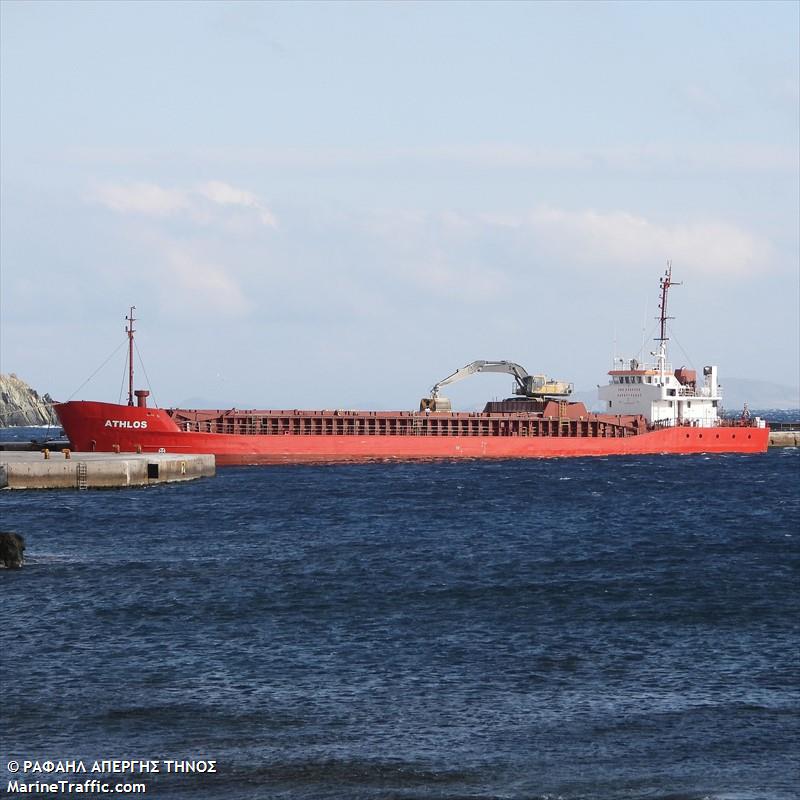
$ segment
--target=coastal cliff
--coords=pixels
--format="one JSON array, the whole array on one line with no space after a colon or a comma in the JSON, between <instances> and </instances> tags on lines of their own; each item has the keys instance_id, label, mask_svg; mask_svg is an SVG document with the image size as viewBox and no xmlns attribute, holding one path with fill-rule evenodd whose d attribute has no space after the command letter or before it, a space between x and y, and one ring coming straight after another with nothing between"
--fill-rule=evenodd
<instances>
[{"instance_id":1,"label":"coastal cliff","mask_svg":"<svg viewBox=\"0 0 800 800\"><path fill-rule=\"evenodd\" d=\"M40 396L38 392L14 374L0 374L0 427L50 425L58 426L59 422L51 404L55 402L48 393Z\"/></svg>"}]
</instances>

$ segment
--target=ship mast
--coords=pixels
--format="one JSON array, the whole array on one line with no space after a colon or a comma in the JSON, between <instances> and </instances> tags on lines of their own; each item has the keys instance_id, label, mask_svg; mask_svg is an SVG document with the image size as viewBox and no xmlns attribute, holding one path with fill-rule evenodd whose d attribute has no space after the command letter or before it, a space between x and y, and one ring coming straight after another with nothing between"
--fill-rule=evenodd
<instances>
[{"instance_id":1,"label":"ship mast","mask_svg":"<svg viewBox=\"0 0 800 800\"><path fill-rule=\"evenodd\" d=\"M667 305L669 288L674 285L680 285L682 284L672 282L671 277L672 264L670 260L667 263L667 269L664 276L660 278L660 283L661 295L659 303L660 317L659 315L660 327L660 336L655 339L659 344L657 350L654 354L657 360L657 365L662 383L666 368L667 350L667 344L668 338L666 334L666 326L667 320L675 318L667 316Z\"/></svg>"},{"instance_id":2,"label":"ship mast","mask_svg":"<svg viewBox=\"0 0 800 800\"><path fill-rule=\"evenodd\" d=\"M133 406L133 391L134 379L133 375L134 371L134 334L135 330L133 326L135 319L133 313L136 307L131 305L129 316L126 316L126 320L129 323L125 330L128 336L129 342L129 379L128 406Z\"/></svg>"}]
</instances>

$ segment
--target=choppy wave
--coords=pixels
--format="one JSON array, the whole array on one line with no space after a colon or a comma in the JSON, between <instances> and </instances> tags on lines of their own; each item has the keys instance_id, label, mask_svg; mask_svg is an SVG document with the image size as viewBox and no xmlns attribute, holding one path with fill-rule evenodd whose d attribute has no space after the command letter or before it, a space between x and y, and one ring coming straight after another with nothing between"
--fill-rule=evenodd
<instances>
[{"instance_id":1,"label":"choppy wave","mask_svg":"<svg viewBox=\"0 0 800 800\"><path fill-rule=\"evenodd\" d=\"M6 757L215 758L218 775L154 775L149 794L159 797L453 800L469 798L604 800L797 798L797 712L800 537L796 536L798 451L780 450L757 456L636 457L533 462L374 464L226 469L209 481L145 491L2 493L3 524L27 536L29 567L0 573L4 596L2 640L4 687L2 743Z\"/></svg>"}]
</instances>

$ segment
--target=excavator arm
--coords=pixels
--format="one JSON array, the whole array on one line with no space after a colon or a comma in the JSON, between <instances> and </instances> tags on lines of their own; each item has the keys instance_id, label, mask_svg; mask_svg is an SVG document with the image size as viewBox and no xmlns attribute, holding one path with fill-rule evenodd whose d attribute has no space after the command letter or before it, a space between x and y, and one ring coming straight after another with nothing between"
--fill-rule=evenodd
<instances>
[{"instance_id":1,"label":"excavator arm","mask_svg":"<svg viewBox=\"0 0 800 800\"><path fill-rule=\"evenodd\" d=\"M476 360L457 370L434 385L428 398L423 398L420 404L420 410L429 411L451 411L450 401L440 395L440 390L445 386L462 380L478 372L506 373L513 376L516 384L514 395L530 398L567 397L572 393L572 384L567 383L549 378L544 375L530 375L521 365L508 361L498 361Z\"/></svg>"},{"instance_id":2,"label":"excavator arm","mask_svg":"<svg viewBox=\"0 0 800 800\"><path fill-rule=\"evenodd\" d=\"M530 377L525 369L518 364L507 361L498 361L476 360L454 372L434 385L431 390L431 399L437 399L441 388L449 384L457 382L478 372L484 372L506 373L514 376L518 389L523 389L525 385L525 379Z\"/></svg>"}]
</instances>

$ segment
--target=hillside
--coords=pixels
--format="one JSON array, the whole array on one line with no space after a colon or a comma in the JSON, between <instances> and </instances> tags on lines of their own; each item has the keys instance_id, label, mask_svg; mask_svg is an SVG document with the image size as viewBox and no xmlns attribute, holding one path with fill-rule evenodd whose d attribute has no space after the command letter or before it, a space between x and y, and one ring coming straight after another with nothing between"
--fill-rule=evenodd
<instances>
[{"instance_id":1,"label":"hillside","mask_svg":"<svg viewBox=\"0 0 800 800\"><path fill-rule=\"evenodd\" d=\"M738 378L730 378L721 381L723 388L723 405L728 412L741 409L746 402L751 409L800 409L800 388L758 380Z\"/></svg>"},{"instance_id":2,"label":"hillside","mask_svg":"<svg viewBox=\"0 0 800 800\"><path fill-rule=\"evenodd\" d=\"M0 374L0 427L48 425L59 425L58 420L52 408L54 401L49 394L41 395L16 375L12 374Z\"/></svg>"}]
</instances>

